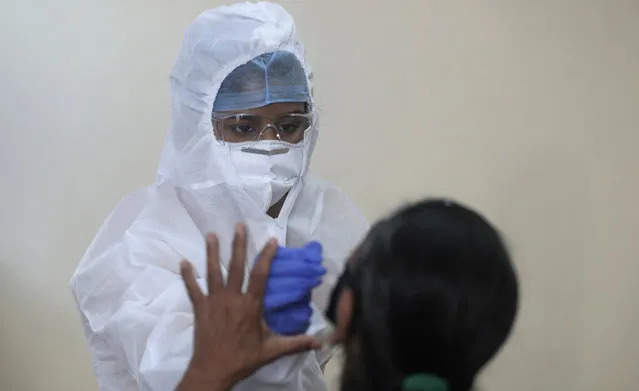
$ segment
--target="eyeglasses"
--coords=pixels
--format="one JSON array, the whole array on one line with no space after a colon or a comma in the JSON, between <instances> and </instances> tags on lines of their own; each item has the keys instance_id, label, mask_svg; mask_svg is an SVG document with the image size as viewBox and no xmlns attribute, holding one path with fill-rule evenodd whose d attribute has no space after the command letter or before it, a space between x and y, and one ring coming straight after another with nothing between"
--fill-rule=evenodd
<instances>
[{"instance_id":1,"label":"eyeglasses","mask_svg":"<svg viewBox=\"0 0 639 391\"><path fill-rule=\"evenodd\" d=\"M275 139L294 144L301 142L304 138L305 131L310 128L313 122L313 117L311 113L291 113L282 115L273 121L258 115L244 114L229 114L213 113L212 119L214 126L214 130L218 138L226 142L236 143L245 142L257 142L263 139L268 139L267 132L270 129L274 133Z\"/></svg>"}]
</instances>

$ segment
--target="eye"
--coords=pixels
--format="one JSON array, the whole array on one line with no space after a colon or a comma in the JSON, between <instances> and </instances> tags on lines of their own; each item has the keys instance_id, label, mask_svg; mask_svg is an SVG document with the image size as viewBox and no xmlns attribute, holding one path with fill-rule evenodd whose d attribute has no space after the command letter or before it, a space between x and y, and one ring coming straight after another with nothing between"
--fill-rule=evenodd
<instances>
[{"instance_id":1,"label":"eye","mask_svg":"<svg viewBox=\"0 0 639 391\"><path fill-rule=\"evenodd\" d=\"M292 117L287 117L280 120L278 127L282 132L290 134L305 131L310 125L308 119L304 117L296 117L290 116Z\"/></svg>"},{"instance_id":2,"label":"eye","mask_svg":"<svg viewBox=\"0 0 639 391\"><path fill-rule=\"evenodd\" d=\"M252 125L248 124L235 124L233 125L229 125L229 127L232 132L244 135L256 132L257 131Z\"/></svg>"},{"instance_id":3,"label":"eye","mask_svg":"<svg viewBox=\"0 0 639 391\"><path fill-rule=\"evenodd\" d=\"M281 124L280 127L281 130L286 133L294 133L300 130L298 124L289 123L287 124Z\"/></svg>"}]
</instances>

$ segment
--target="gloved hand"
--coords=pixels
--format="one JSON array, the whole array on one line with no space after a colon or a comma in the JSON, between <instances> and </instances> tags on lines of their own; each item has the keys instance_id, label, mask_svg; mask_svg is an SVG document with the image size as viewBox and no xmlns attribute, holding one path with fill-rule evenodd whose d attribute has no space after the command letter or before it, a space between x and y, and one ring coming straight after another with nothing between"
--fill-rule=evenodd
<instances>
[{"instance_id":1,"label":"gloved hand","mask_svg":"<svg viewBox=\"0 0 639 391\"><path fill-rule=\"evenodd\" d=\"M264 316L270 329L282 335L294 335L304 333L309 327L312 314L311 301L311 293L314 288L321 284L321 278L327 270L322 266L322 246L316 242L311 242L303 248L289 248L279 247L273 260L267 284L264 302Z\"/></svg>"},{"instance_id":2,"label":"gloved hand","mask_svg":"<svg viewBox=\"0 0 639 391\"><path fill-rule=\"evenodd\" d=\"M286 336L290 336L303 334L309 328L312 315L312 308L310 304L310 296L308 302L301 301L279 309L264 313L265 320L270 329L278 334Z\"/></svg>"}]
</instances>

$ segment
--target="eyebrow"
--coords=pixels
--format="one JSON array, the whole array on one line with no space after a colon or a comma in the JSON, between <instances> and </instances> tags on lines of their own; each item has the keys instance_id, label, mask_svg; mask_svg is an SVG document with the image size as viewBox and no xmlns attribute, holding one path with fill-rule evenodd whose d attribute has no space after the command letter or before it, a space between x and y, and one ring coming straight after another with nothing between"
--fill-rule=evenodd
<instances>
[{"instance_id":1,"label":"eyebrow","mask_svg":"<svg viewBox=\"0 0 639 391\"><path fill-rule=\"evenodd\" d=\"M253 119L260 116L257 116L259 115L240 113L236 113L238 114L234 114L228 118L243 119Z\"/></svg>"},{"instance_id":2,"label":"eyebrow","mask_svg":"<svg viewBox=\"0 0 639 391\"><path fill-rule=\"evenodd\" d=\"M306 111L302 109L297 109L295 110L291 110L286 113L285 113L282 115L289 114L306 114Z\"/></svg>"},{"instance_id":3,"label":"eyebrow","mask_svg":"<svg viewBox=\"0 0 639 391\"><path fill-rule=\"evenodd\" d=\"M241 113L237 113L235 114L231 114L223 116L223 117L228 118L234 118L240 120L249 120L257 118L262 118L265 116L263 115L255 114ZM291 114L307 114L306 110L300 109L295 109L279 114L278 117Z\"/></svg>"}]
</instances>

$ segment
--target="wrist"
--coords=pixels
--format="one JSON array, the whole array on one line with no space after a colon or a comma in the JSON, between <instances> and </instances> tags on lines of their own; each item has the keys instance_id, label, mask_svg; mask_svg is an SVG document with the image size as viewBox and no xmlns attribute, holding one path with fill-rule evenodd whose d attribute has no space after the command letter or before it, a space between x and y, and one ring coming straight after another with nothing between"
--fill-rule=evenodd
<instances>
[{"instance_id":1,"label":"wrist","mask_svg":"<svg viewBox=\"0 0 639 391\"><path fill-rule=\"evenodd\" d=\"M191 363L186 372L176 391L229 391L235 383L224 376L218 376L207 373Z\"/></svg>"}]
</instances>

